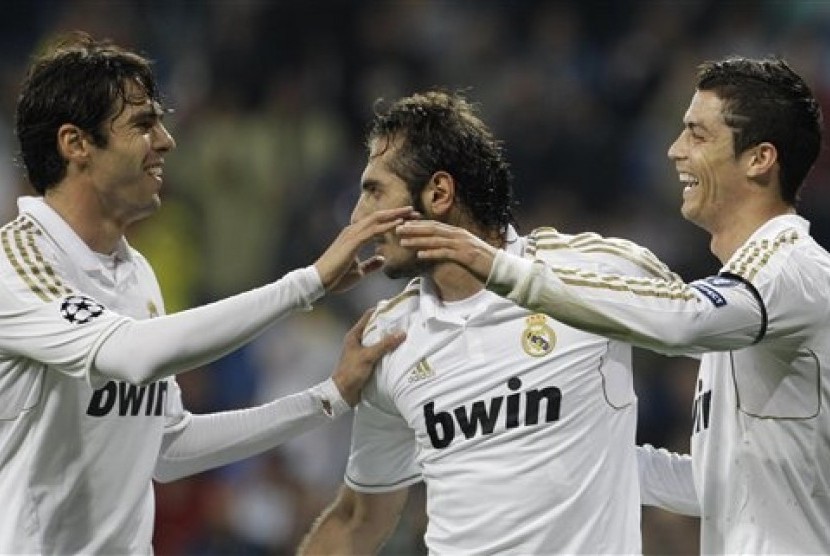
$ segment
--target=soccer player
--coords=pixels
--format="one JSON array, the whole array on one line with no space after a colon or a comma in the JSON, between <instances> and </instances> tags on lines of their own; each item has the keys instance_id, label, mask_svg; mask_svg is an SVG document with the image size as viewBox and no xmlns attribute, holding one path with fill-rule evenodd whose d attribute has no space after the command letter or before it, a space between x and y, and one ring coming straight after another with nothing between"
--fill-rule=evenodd
<instances>
[{"instance_id":1,"label":"soccer player","mask_svg":"<svg viewBox=\"0 0 830 556\"><path fill-rule=\"evenodd\" d=\"M380 303L366 331L367 344L392 330L406 330L407 340L393 353L384 357L364 390L356 415L345 483L333 505L319 518L301 545L301 553L362 553L375 552L395 527L411 484L426 482L428 524L425 541L430 554L638 553L640 549L640 509L635 441L637 402L632 383L630 346L579 331L485 290L480 281L455 262L419 263L413 250L402 247L391 230L377 241L377 252L385 258L384 272L391 277L414 277L398 296ZM369 153L353 218L356 222L379 210L412 204L425 218L457 224L494 248L502 248L521 260L576 265L589 272L620 272L671 279L670 273L646 250L621 240L603 240L594 234L566 235L545 227L520 237L513 228L511 175L499 143L463 96L432 91L401 99L376 116L367 141Z\"/></svg>"},{"instance_id":2,"label":"soccer player","mask_svg":"<svg viewBox=\"0 0 830 556\"><path fill-rule=\"evenodd\" d=\"M16 130L27 174L38 196L19 199L20 216L0 229L0 498L4 504L0 521L0 554L150 554L154 508L152 477L164 482L256 454L343 413L357 401L361 387L379 356L401 341L401 335L388 336L372 347L363 347L360 341L369 313L346 335L343 353L331 379L295 395L254 408L211 415L192 415L184 409L174 375L213 360L249 341L276 319L294 310L307 308L327 291L345 286L383 261L375 258L360 262L354 258L363 243L414 215L406 208L382 212L347 226L313 266L293 271L279 281L200 308L168 316L151 266L123 239L126 228L159 208L165 158L176 145L164 125L155 79L145 58L116 46L77 34L36 59L24 81L17 108Z\"/></svg>"},{"instance_id":3,"label":"soccer player","mask_svg":"<svg viewBox=\"0 0 830 556\"><path fill-rule=\"evenodd\" d=\"M421 262L455 262L488 284L487 288L522 306L551 316L576 327L671 354L703 353L693 405L692 461L652 448L641 450L644 500L701 517L701 550L705 553L776 554L826 554L830 548L830 330L830 255L809 235L809 223L795 213L798 191L817 157L821 142L821 111L807 84L783 60L734 57L700 65L697 87L684 118L684 128L668 152L683 188L682 216L711 233L711 249L723 265L718 275L690 283L592 273L524 259L506 250L499 251L463 229L432 223L401 227L402 244L417 250Z\"/></svg>"}]
</instances>

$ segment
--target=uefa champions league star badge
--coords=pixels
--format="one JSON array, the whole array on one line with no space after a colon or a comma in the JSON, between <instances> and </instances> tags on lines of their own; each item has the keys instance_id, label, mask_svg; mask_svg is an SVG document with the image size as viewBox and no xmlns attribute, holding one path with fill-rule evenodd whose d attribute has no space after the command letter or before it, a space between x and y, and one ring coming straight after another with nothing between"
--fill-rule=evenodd
<instances>
[{"instance_id":1,"label":"uefa champions league star badge","mask_svg":"<svg viewBox=\"0 0 830 556\"><path fill-rule=\"evenodd\" d=\"M61 315L64 319L73 324L84 324L89 322L103 313L105 309L102 305L87 296L73 295L65 298L62 303L60 310Z\"/></svg>"},{"instance_id":2,"label":"uefa champions league star badge","mask_svg":"<svg viewBox=\"0 0 830 556\"><path fill-rule=\"evenodd\" d=\"M524 351L529 355L535 357L540 357L546 355L552 351L556 342L556 336L554 331L546 324L547 317L543 314L534 314L526 317L527 326L522 333L521 341Z\"/></svg>"}]
</instances>

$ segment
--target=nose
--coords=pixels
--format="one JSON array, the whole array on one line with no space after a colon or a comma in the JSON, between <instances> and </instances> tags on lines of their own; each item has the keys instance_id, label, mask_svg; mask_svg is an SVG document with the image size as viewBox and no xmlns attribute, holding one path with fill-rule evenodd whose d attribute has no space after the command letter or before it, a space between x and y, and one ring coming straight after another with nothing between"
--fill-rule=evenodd
<instances>
[{"instance_id":1,"label":"nose","mask_svg":"<svg viewBox=\"0 0 830 556\"><path fill-rule=\"evenodd\" d=\"M352 224L356 222L362 218L366 215L365 203L363 201L363 196L361 196L356 203L353 209L351 214L350 221Z\"/></svg>"},{"instance_id":2,"label":"nose","mask_svg":"<svg viewBox=\"0 0 830 556\"><path fill-rule=\"evenodd\" d=\"M667 153L668 159L675 161L679 159L683 158L682 150L681 145L681 139L684 137L682 132L669 147Z\"/></svg>"},{"instance_id":3,"label":"nose","mask_svg":"<svg viewBox=\"0 0 830 556\"><path fill-rule=\"evenodd\" d=\"M163 124L159 122L154 128L153 135L153 148L158 151L163 152L168 152L174 150L176 147L176 142L172 135Z\"/></svg>"}]
</instances>

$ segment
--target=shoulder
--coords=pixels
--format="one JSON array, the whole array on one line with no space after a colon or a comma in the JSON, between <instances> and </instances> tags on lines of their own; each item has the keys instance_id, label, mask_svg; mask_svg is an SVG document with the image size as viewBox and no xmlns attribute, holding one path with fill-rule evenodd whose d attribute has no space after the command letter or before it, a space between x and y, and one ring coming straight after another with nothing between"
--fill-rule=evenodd
<instances>
[{"instance_id":1,"label":"shoulder","mask_svg":"<svg viewBox=\"0 0 830 556\"><path fill-rule=\"evenodd\" d=\"M544 227L533 230L527 237L528 243L525 256L541 259L551 264L569 266L578 266L583 269L612 274L634 275L675 281L680 279L664 263L647 248L625 239L604 237L594 232L585 232L577 234L564 234L551 227Z\"/></svg>"},{"instance_id":2,"label":"shoulder","mask_svg":"<svg viewBox=\"0 0 830 556\"><path fill-rule=\"evenodd\" d=\"M399 294L389 299L381 300L377 305L365 329L364 339L376 338L393 329L401 327L417 309L421 288L421 278L413 278Z\"/></svg>"},{"instance_id":3,"label":"shoulder","mask_svg":"<svg viewBox=\"0 0 830 556\"><path fill-rule=\"evenodd\" d=\"M73 290L53 246L43 229L32 219L22 215L0 228L0 281L11 298L4 301L9 302L13 299L23 304L40 302L47 303L73 293Z\"/></svg>"}]
</instances>

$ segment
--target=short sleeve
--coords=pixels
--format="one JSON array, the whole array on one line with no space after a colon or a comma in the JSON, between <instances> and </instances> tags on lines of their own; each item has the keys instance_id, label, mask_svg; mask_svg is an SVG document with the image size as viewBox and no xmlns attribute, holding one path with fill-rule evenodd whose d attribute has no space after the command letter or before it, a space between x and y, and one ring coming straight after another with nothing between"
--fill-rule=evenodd
<instances>
[{"instance_id":1,"label":"short sleeve","mask_svg":"<svg viewBox=\"0 0 830 556\"><path fill-rule=\"evenodd\" d=\"M399 489L419 481L421 477L419 468L416 461L417 447L414 433L401 416L384 411L371 401L367 396L356 408L353 424L351 451L346 471L345 482L354 490L362 492L384 492Z\"/></svg>"}]
</instances>

